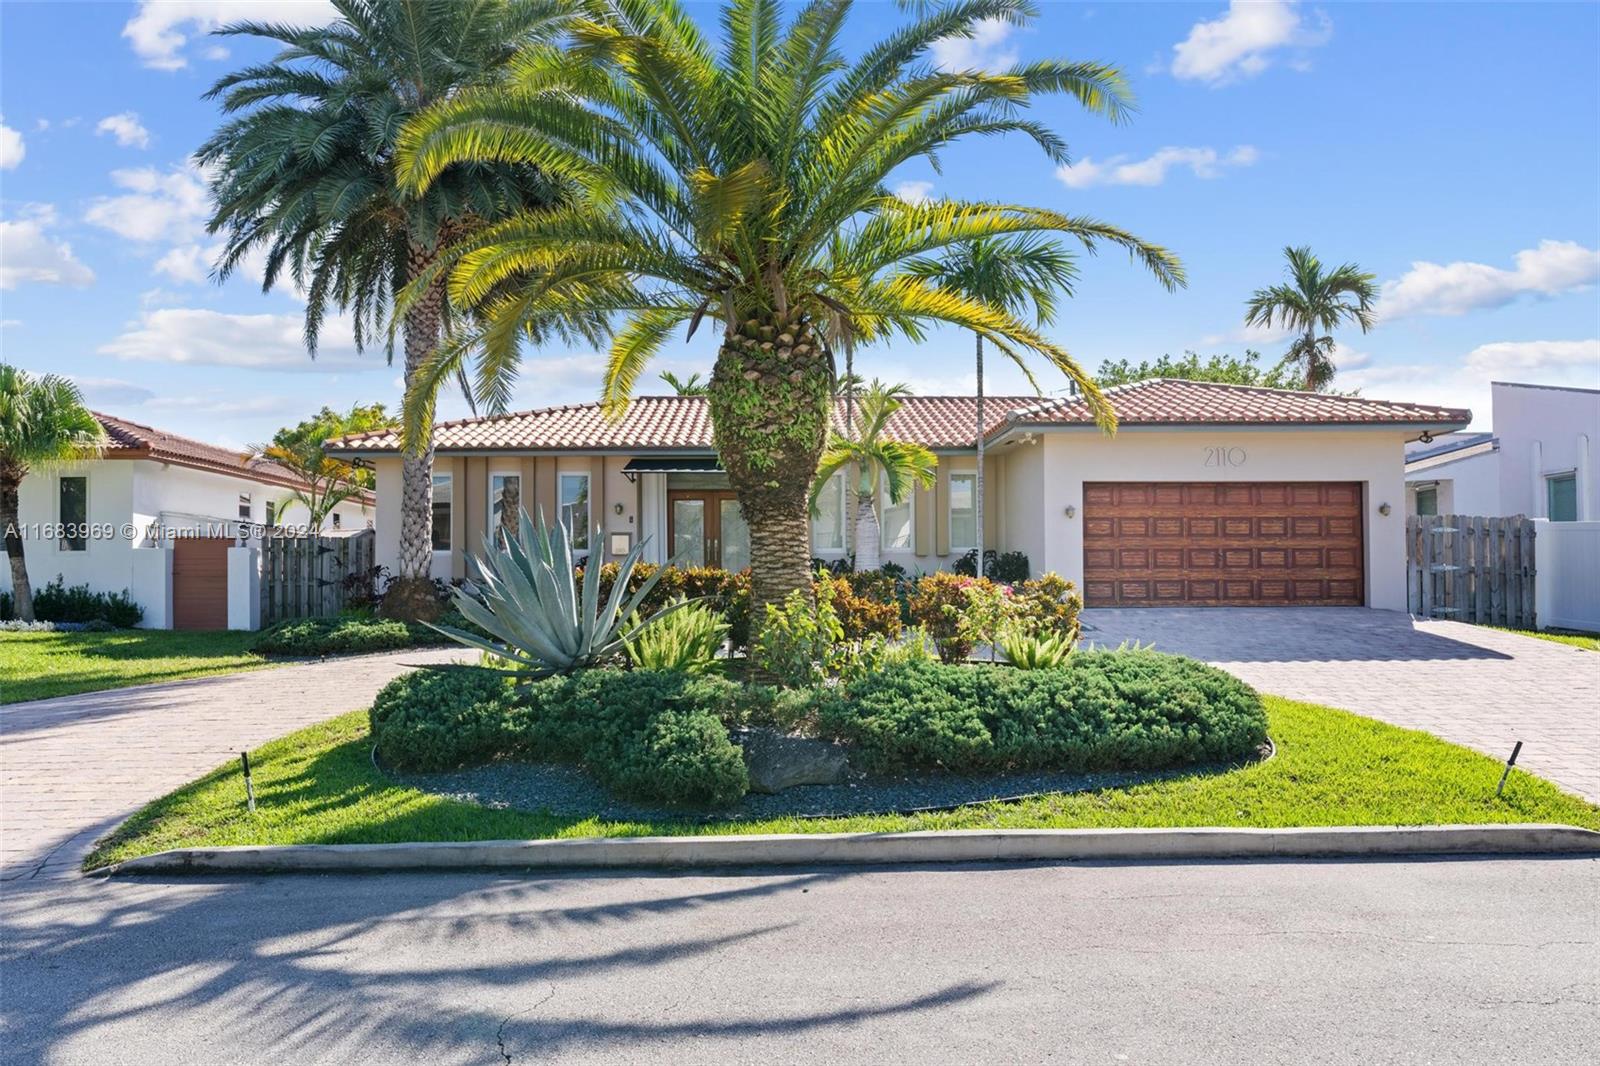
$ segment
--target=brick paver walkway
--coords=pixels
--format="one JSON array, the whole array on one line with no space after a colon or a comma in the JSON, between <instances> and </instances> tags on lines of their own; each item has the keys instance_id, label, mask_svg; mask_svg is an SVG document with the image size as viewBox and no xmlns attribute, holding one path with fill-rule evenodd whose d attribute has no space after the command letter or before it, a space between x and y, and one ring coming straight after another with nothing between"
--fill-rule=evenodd
<instances>
[{"instance_id":1,"label":"brick paver walkway","mask_svg":"<svg viewBox=\"0 0 1600 1066\"><path fill-rule=\"evenodd\" d=\"M414 664L449 661L472 655L460 649L423 649L338 659L0 706L0 880L72 873L93 842L143 804L234 758L242 751L296 729L368 705L379 688Z\"/></svg>"},{"instance_id":2,"label":"brick paver walkway","mask_svg":"<svg viewBox=\"0 0 1600 1066\"><path fill-rule=\"evenodd\" d=\"M1403 613L1352 608L1162 609L1094 609L1083 612L1087 640L1105 647L1134 639L1212 662L1267 693L1342 708L1405 727L1421 729L1503 759L1519 739L1525 744L1517 765L1600 803L1600 653L1459 622L1414 619Z\"/></svg>"}]
</instances>

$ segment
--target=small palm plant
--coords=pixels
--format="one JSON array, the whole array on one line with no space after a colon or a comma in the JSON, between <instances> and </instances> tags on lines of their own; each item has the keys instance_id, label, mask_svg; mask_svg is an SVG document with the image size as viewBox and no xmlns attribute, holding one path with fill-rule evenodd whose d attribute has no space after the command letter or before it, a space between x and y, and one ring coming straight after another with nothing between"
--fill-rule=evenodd
<instances>
[{"instance_id":1,"label":"small palm plant","mask_svg":"<svg viewBox=\"0 0 1600 1066\"><path fill-rule=\"evenodd\" d=\"M666 568L657 569L630 597L626 592L632 572L644 552L642 541L621 561L609 597L601 604L599 567L589 567L580 588L576 573L577 565L566 528L532 521L524 508L514 535L504 537L504 548L486 536L483 554L475 559L480 577L474 589L456 588L454 604L464 617L490 635L490 641L455 627L426 624L457 641L511 665L507 672L526 679L570 673L618 656L641 629L684 607L688 601L672 603L646 621L639 621L637 612Z\"/></svg>"},{"instance_id":2,"label":"small palm plant","mask_svg":"<svg viewBox=\"0 0 1600 1066\"><path fill-rule=\"evenodd\" d=\"M816 514L820 492L833 475L852 466L856 473L855 564L860 571L876 570L880 564L880 525L875 504L881 489L891 504L901 504L915 485L932 486L936 477L937 457L922 445L889 439L886 434L890 417L899 410L910 390L903 384L888 385L874 379L860 395L860 432L852 438L833 432L818 467L811 498L812 513Z\"/></svg>"},{"instance_id":3,"label":"small palm plant","mask_svg":"<svg viewBox=\"0 0 1600 1066\"><path fill-rule=\"evenodd\" d=\"M709 388L708 383L702 381L700 373L690 373L687 378L681 378L671 371L664 371L659 374L659 378L673 389L675 396L706 396Z\"/></svg>"},{"instance_id":4,"label":"small palm plant","mask_svg":"<svg viewBox=\"0 0 1600 1066\"><path fill-rule=\"evenodd\" d=\"M1348 262L1328 272L1307 245L1284 249L1292 282L1257 290L1247 303L1246 325L1271 328L1276 324L1298 332L1280 365L1297 369L1306 390L1323 391L1331 385L1336 369L1331 357L1336 342L1331 335L1318 336L1318 330L1330 331L1348 320L1357 324L1364 334L1374 326L1373 307L1378 295L1377 277Z\"/></svg>"},{"instance_id":5,"label":"small palm plant","mask_svg":"<svg viewBox=\"0 0 1600 1066\"><path fill-rule=\"evenodd\" d=\"M1013 666L1025 670L1052 669L1064 666L1074 651L1075 639L1072 634L1054 634L1030 635L1021 631L1011 631L1002 636L999 642L1001 650Z\"/></svg>"},{"instance_id":6,"label":"small palm plant","mask_svg":"<svg viewBox=\"0 0 1600 1066\"><path fill-rule=\"evenodd\" d=\"M731 628L721 614L702 604L687 605L680 599L674 605L681 608L670 616L658 614L650 618L626 643L627 656L636 669L671 671L695 675L713 672L717 666L717 657Z\"/></svg>"},{"instance_id":7,"label":"small palm plant","mask_svg":"<svg viewBox=\"0 0 1600 1066\"><path fill-rule=\"evenodd\" d=\"M34 622L32 594L26 566L19 513L19 486L31 467L88 458L98 454L106 439L104 428L85 406L79 389L68 379L55 375L36 376L8 364L0 363L0 526L11 572L15 617L24 622Z\"/></svg>"}]
</instances>

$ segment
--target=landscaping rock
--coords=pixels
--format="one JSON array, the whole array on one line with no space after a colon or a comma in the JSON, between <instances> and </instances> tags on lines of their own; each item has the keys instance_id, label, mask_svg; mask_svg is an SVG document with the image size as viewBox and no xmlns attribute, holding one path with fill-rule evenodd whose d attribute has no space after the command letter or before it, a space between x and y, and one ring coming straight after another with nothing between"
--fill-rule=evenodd
<instances>
[{"instance_id":1,"label":"landscaping rock","mask_svg":"<svg viewBox=\"0 0 1600 1066\"><path fill-rule=\"evenodd\" d=\"M847 772L847 755L844 746L832 742L785 735L773 729L752 728L743 731L737 739L741 745L749 777L750 792L774 794L798 785L830 785L844 782Z\"/></svg>"}]
</instances>

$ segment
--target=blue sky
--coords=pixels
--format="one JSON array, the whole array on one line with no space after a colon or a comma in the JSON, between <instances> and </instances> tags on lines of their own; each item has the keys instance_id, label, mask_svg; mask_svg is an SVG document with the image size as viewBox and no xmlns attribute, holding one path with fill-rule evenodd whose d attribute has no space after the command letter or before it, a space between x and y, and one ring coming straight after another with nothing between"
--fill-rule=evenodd
<instances>
[{"instance_id":1,"label":"blue sky","mask_svg":"<svg viewBox=\"0 0 1600 1066\"><path fill-rule=\"evenodd\" d=\"M1279 280L1283 245L1308 243L1326 260L1353 260L1385 282L1380 325L1369 334L1340 333L1341 384L1370 396L1473 406L1486 426L1490 379L1600 387L1600 89L1600 5L1592 4L1044 4L1037 23L939 49L937 63L981 67L1048 55L1117 63L1129 74L1141 111L1117 128L1053 101L1040 114L1069 141L1076 166L1063 173L1025 142L982 142L949 152L941 175L922 165L896 176L904 195L989 197L1099 216L1176 250L1190 271L1190 288L1169 295L1118 253L1085 260L1081 284L1051 333L1084 363L1258 348L1275 358L1283 341L1243 330L1242 305L1250 290ZM172 0L162 3L6 3L0 6L0 340L6 361L75 377L100 410L240 447L329 403L399 399L398 370L330 329L315 363L299 345L299 299L238 278L221 287L209 282L204 186L186 160L217 120L201 94L216 76L266 50L205 37L207 28L239 16L324 17L316 0ZM871 349L859 357L863 371L909 382L917 392L970 391L970 338L950 331L920 348ZM600 357L588 351L530 352L516 406L590 400L598 390ZM668 348L662 369L707 370L714 339ZM893 5L861 3L856 14L858 41L903 18ZM998 368L990 388L1021 391L1020 376ZM460 398L447 398L443 413L461 414Z\"/></svg>"}]
</instances>

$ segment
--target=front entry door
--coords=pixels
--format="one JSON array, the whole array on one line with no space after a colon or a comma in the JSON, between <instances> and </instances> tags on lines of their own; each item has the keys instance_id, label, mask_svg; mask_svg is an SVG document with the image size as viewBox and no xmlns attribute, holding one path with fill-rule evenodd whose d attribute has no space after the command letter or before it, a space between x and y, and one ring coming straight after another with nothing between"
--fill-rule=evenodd
<instances>
[{"instance_id":1,"label":"front entry door","mask_svg":"<svg viewBox=\"0 0 1600 1066\"><path fill-rule=\"evenodd\" d=\"M673 561L682 566L714 566L736 571L750 566L750 549L748 528L734 494L726 491L684 490L668 492L669 523L668 538L671 545Z\"/></svg>"}]
</instances>

